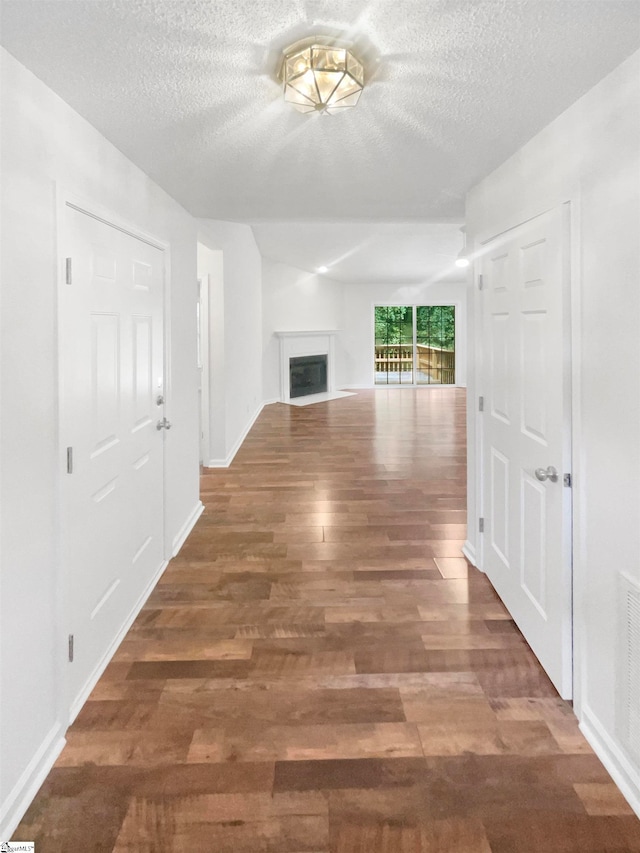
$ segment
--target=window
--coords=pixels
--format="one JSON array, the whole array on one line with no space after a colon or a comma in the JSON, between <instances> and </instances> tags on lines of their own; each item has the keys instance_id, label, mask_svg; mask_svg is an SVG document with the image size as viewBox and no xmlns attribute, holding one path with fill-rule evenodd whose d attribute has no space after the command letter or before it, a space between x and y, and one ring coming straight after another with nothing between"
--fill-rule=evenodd
<instances>
[{"instance_id":1,"label":"window","mask_svg":"<svg viewBox=\"0 0 640 853\"><path fill-rule=\"evenodd\" d=\"M375 384L395 385L402 384L429 385L455 384L455 306L375 306L375 351L374 360Z\"/></svg>"}]
</instances>

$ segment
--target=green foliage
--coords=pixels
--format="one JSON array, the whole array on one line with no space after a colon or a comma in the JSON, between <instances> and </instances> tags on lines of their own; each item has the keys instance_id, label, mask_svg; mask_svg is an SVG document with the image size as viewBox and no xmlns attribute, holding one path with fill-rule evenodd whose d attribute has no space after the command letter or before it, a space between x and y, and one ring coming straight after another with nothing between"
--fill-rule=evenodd
<instances>
[{"instance_id":1,"label":"green foliage","mask_svg":"<svg viewBox=\"0 0 640 853\"><path fill-rule=\"evenodd\" d=\"M411 344L413 335L413 309L409 306L377 306L375 310L375 340L377 344Z\"/></svg>"},{"instance_id":2,"label":"green foliage","mask_svg":"<svg viewBox=\"0 0 640 853\"><path fill-rule=\"evenodd\" d=\"M416 320L417 338L417 343L448 350L455 350L455 306L418 306Z\"/></svg>"},{"instance_id":3,"label":"green foliage","mask_svg":"<svg viewBox=\"0 0 640 853\"><path fill-rule=\"evenodd\" d=\"M455 350L455 306L417 306L416 311L416 321L417 343L448 350ZM413 339L413 308L409 306L376 306L375 311L375 344L411 344Z\"/></svg>"}]
</instances>

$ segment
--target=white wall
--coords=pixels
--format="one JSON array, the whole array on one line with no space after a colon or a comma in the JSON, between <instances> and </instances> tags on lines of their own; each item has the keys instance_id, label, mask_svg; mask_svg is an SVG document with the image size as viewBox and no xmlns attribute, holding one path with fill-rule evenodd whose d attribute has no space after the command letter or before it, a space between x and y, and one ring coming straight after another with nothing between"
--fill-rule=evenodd
<instances>
[{"instance_id":1,"label":"white wall","mask_svg":"<svg viewBox=\"0 0 640 853\"><path fill-rule=\"evenodd\" d=\"M619 572L625 572L640 583L640 246L640 53L636 53L469 193L467 208L467 233L470 244L570 198L574 220L573 274L574 368L578 381L574 385L574 613L576 637L576 709L584 730L636 809L640 809L640 764L624 748L616 733L617 677L622 660L616 645ZM475 455L471 453L469 493L470 531L475 531ZM475 414L470 408L470 444L474 447ZM469 388L475 394L475 379L472 375Z\"/></svg>"},{"instance_id":2,"label":"white wall","mask_svg":"<svg viewBox=\"0 0 640 853\"><path fill-rule=\"evenodd\" d=\"M266 402L271 402L280 398L280 360L279 339L274 335L274 331L312 331L344 328L344 285L325 276L311 273L283 264L262 259L263 293L263 397ZM337 388L344 382L344 372L340 335L335 346L335 375Z\"/></svg>"},{"instance_id":3,"label":"white wall","mask_svg":"<svg viewBox=\"0 0 640 853\"><path fill-rule=\"evenodd\" d=\"M430 284L411 285L349 284L345 289L345 320L342 340L345 352L345 383L350 387L371 387L373 383L374 305L456 305L456 380L458 385L466 385L467 351L466 308L467 294L464 283L434 283Z\"/></svg>"},{"instance_id":4,"label":"white wall","mask_svg":"<svg viewBox=\"0 0 640 853\"><path fill-rule=\"evenodd\" d=\"M210 393L212 402L210 446L212 450L211 466L223 466L229 464L261 409L263 401L262 386L262 281L261 258L250 226L241 224L211 220L199 220L199 242L206 248L222 253L222 293L218 293L210 313L211 379ZM216 339L216 330L224 336L223 346ZM219 431L223 426L224 436L222 441ZM221 326L220 310L224 312ZM221 420L221 410L225 413Z\"/></svg>"},{"instance_id":5,"label":"white wall","mask_svg":"<svg viewBox=\"0 0 640 853\"><path fill-rule=\"evenodd\" d=\"M56 561L56 481L61 468L57 434L55 309L56 271L55 186L56 182L171 244L171 389L167 413L174 425L167 437L167 520L169 539L177 537L198 505L197 400L194 326L196 290L196 221L39 80L2 50L2 408L0 457L2 510L1 548L2 576L0 624L2 653L0 770L1 838L8 837L6 829L25 804L22 799L49 760L65 728L56 703L61 687L59 675L67 627L56 623L56 603L62 575Z\"/></svg>"}]
</instances>

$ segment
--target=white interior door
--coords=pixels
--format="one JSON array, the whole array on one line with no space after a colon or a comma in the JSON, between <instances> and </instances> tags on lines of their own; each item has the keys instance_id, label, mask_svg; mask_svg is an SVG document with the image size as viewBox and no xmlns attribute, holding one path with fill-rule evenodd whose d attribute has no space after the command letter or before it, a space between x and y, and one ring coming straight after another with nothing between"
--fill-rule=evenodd
<instances>
[{"instance_id":1,"label":"white interior door","mask_svg":"<svg viewBox=\"0 0 640 853\"><path fill-rule=\"evenodd\" d=\"M64 569L67 580L66 617L73 640L73 662L69 662L68 702L73 718L85 697L85 693L105 663L114 642L164 562L163 441L165 431L156 428L163 415L163 309L164 251L66 204L64 227L64 252L70 260L70 283L61 283L59 319L61 445L71 448L67 473L63 475L61 518Z\"/></svg>"},{"instance_id":2,"label":"white interior door","mask_svg":"<svg viewBox=\"0 0 640 853\"><path fill-rule=\"evenodd\" d=\"M561 208L544 214L501 235L484 247L482 265L483 343L484 347L483 484L482 514L485 520L482 566L560 694L570 699L572 688L572 622L570 534L571 528L571 489L564 487L563 474L570 472L569 341L564 324L563 301L567 299L568 282L566 225Z\"/></svg>"}]
</instances>

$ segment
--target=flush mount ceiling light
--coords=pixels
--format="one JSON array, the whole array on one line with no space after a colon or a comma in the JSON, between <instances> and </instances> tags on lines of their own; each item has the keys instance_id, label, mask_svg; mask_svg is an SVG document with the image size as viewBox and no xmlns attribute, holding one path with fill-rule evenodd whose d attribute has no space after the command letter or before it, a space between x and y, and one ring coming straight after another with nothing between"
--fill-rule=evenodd
<instances>
[{"instance_id":1,"label":"flush mount ceiling light","mask_svg":"<svg viewBox=\"0 0 640 853\"><path fill-rule=\"evenodd\" d=\"M364 71L362 63L355 57L348 46L338 44L335 39L319 36L299 41L284 50L279 75L283 84L284 100L301 113L315 113L336 114L357 104L364 85Z\"/></svg>"},{"instance_id":2,"label":"flush mount ceiling light","mask_svg":"<svg viewBox=\"0 0 640 853\"><path fill-rule=\"evenodd\" d=\"M466 240L466 229L463 225L460 229L463 236L463 247L460 252L455 262L456 267L463 268L468 267L470 263L469 259L467 255Z\"/></svg>"}]
</instances>

